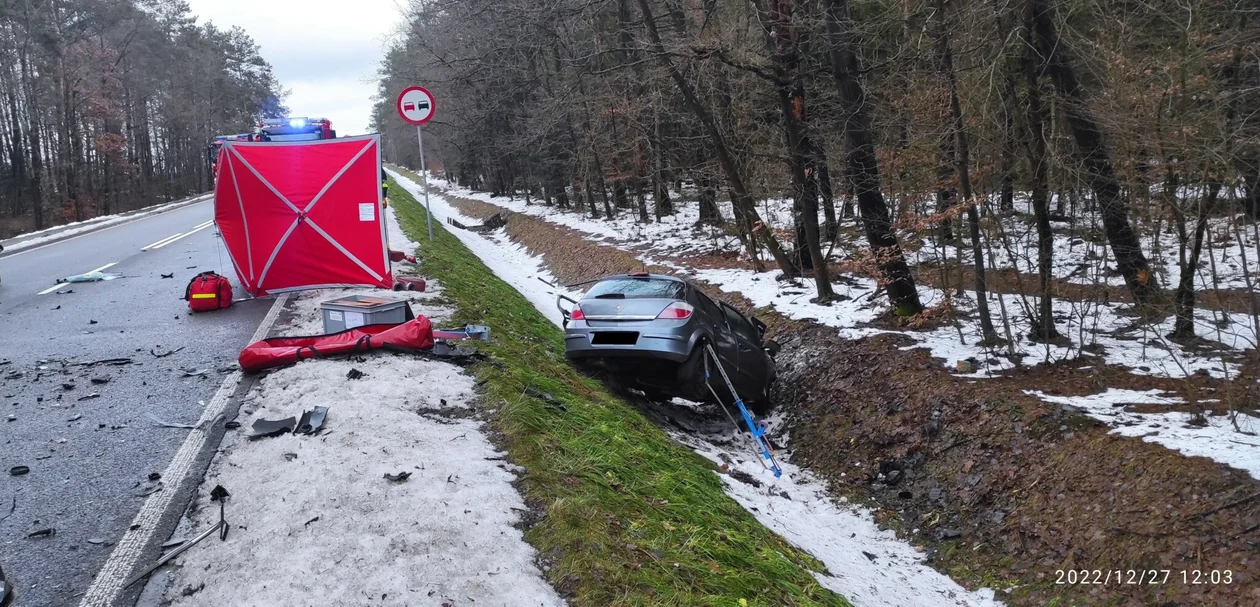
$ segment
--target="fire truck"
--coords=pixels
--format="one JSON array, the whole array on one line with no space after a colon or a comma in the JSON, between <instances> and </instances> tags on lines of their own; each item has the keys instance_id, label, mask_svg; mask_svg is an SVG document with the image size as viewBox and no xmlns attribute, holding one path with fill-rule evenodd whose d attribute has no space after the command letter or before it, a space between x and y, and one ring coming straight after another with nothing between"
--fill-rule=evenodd
<instances>
[{"instance_id":1,"label":"fire truck","mask_svg":"<svg viewBox=\"0 0 1260 607\"><path fill-rule=\"evenodd\" d=\"M282 118L260 120L253 133L217 136L208 147L207 152L213 175L217 176L217 161L220 149L225 141L300 141L330 139L336 138L336 131L331 128L331 122L325 118L288 117Z\"/></svg>"}]
</instances>

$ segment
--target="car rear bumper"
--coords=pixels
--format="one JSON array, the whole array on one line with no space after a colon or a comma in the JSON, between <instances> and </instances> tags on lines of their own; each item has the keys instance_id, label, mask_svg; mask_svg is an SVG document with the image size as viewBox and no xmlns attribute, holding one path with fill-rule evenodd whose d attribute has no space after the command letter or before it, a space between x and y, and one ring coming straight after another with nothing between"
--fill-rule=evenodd
<instances>
[{"instance_id":1,"label":"car rear bumper","mask_svg":"<svg viewBox=\"0 0 1260 607\"><path fill-rule=\"evenodd\" d=\"M598 329L585 329L580 331L567 333L565 337L565 356L571 359L594 358L647 358L681 363L686 360L690 354L690 341L687 336L680 335L658 334L648 331L640 333L634 343L599 343L601 339L600 333L621 333L625 331L602 331Z\"/></svg>"}]
</instances>

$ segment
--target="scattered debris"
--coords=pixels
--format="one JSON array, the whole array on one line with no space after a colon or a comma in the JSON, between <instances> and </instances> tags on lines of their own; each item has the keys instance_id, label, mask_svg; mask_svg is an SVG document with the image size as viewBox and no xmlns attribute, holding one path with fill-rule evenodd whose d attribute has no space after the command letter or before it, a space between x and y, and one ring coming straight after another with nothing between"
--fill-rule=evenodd
<instances>
[{"instance_id":1,"label":"scattered debris","mask_svg":"<svg viewBox=\"0 0 1260 607\"><path fill-rule=\"evenodd\" d=\"M70 382L60 384L62 389L67 391L74 390L76 386L75 385L74 383Z\"/></svg>"},{"instance_id":2,"label":"scattered debris","mask_svg":"<svg viewBox=\"0 0 1260 607\"><path fill-rule=\"evenodd\" d=\"M160 547L164 550L174 548L179 546L187 542L187 538L182 537L169 540Z\"/></svg>"},{"instance_id":3,"label":"scattered debris","mask_svg":"<svg viewBox=\"0 0 1260 607\"><path fill-rule=\"evenodd\" d=\"M224 424L225 429L236 429L240 427L240 422L235 420L231 420Z\"/></svg>"},{"instance_id":4,"label":"scattered debris","mask_svg":"<svg viewBox=\"0 0 1260 607\"><path fill-rule=\"evenodd\" d=\"M78 399L80 402L100 397L100 393L93 392L86 395Z\"/></svg>"},{"instance_id":5,"label":"scattered debris","mask_svg":"<svg viewBox=\"0 0 1260 607\"><path fill-rule=\"evenodd\" d=\"M8 512L1 516L0 517L0 523L6 519L14 513L16 509L16 496L11 497L11 504Z\"/></svg>"},{"instance_id":6,"label":"scattered debris","mask_svg":"<svg viewBox=\"0 0 1260 607\"><path fill-rule=\"evenodd\" d=\"M9 414L7 418L8 423L9 422L13 422L17 420L17 416L14 414Z\"/></svg>"},{"instance_id":7,"label":"scattered debris","mask_svg":"<svg viewBox=\"0 0 1260 607\"><path fill-rule=\"evenodd\" d=\"M111 358L109 359L105 359L88 362L78 363L74 364L78 366L95 366L99 365L122 366L132 364L135 362L130 358Z\"/></svg>"},{"instance_id":8,"label":"scattered debris","mask_svg":"<svg viewBox=\"0 0 1260 607\"><path fill-rule=\"evenodd\" d=\"M174 278L175 273L171 273L169 274L160 274L160 278L163 279L170 279Z\"/></svg>"},{"instance_id":9,"label":"scattered debris","mask_svg":"<svg viewBox=\"0 0 1260 607\"><path fill-rule=\"evenodd\" d=\"M71 289L64 291L60 291L60 290L55 292L56 295L60 295L73 294L75 290Z\"/></svg>"},{"instance_id":10,"label":"scattered debris","mask_svg":"<svg viewBox=\"0 0 1260 607\"><path fill-rule=\"evenodd\" d=\"M89 380L93 384L101 385L106 384L110 382L112 378L108 376L101 376L97 377L94 377Z\"/></svg>"},{"instance_id":11,"label":"scattered debris","mask_svg":"<svg viewBox=\"0 0 1260 607\"><path fill-rule=\"evenodd\" d=\"M863 550L862 553L866 557L873 562L875 562L877 557L873 554L869 552Z\"/></svg>"},{"instance_id":12,"label":"scattered debris","mask_svg":"<svg viewBox=\"0 0 1260 607\"><path fill-rule=\"evenodd\" d=\"M90 319L89 322L90 326L91 325L99 324L97 323L99 322L93 319Z\"/></svg>"},{"instance_id":13,"label":"scattered debris","mask_svg":"<svg viewBox=\"0 0 1260 607\"><path fill-rule=\"evenodd\" d=\"M152 413L146 413L146 416L154 422L157 426L169 428L184 429L195 429L199 427L200 423L195 425L189 424L173 423L164 421Z\"/></svg>"},{"instance_id":14,"label":"scattered debris","mask_svg":"<svg viewBox=\"0 0 1260 607\"><path fill-rule=\"evenodd\" d=\"M146 497L164 489L164 484L158 480L157 482L148 482L136 485L140 489L134 494L138 497Z\"/></svg>"},{"instance_id":15,"label":"scattered debris","mask_svg":"<svg viewBox=\"0 0 1260 607\"><path fill-rule=\"evenodd\" d=\"M67 420L67 422L73 422L82 419L82 414L77 414Z\"/></svg>"},{"instance_id":16,"label":"scattered debris","mask_svg":"<svg viewBox=\"0 0 1260 607\"><path fill-rule=\"evenodd\" d=\"M151 481L156 481L160 480L162 475L160 473L156 472L151 472L148 476L148 480Z\"/></svg>"},{"instance_id":17,"label":"scattered debris","mask_svg":"<svg viewBox=\"0 0 1260 607\"><path fill-rule=\"evenodd\" d=\"M108 273L96 271L83 274L75 275L62 278L56 280L56 284L76 283L87 282L96 282L116 279L122 277L122 274L114 273Z\"/></svg>"},{"instance_id":18,"label":"scattered debris","mask_svg":"<svg viewBox=\"0 0 1260 607\"><path fill-rule=\"evenodd\" d=\"M220 502L220 521L198 536L187 542L182 542L181 546L159 558L158 561L126 582L123 586L124 590L147 576L167 562L217 531L221 541L225 541L228 533L229 526L225 519L224 506L226 499L230 494L221 486L216 486L211 492L211 500Z\"/></svg>"},{"instance_id":19,"label":"scattered debris","mask_svg":"<svg viewBox=\"0 0 1260 607\"><path fill-rule=\"evenodd\" d=\"M314 409L303 413L294 432L296 434L317 434L322 428L327 416L328 407L315 407Z\"/></svg>"},{"instance_id":20,"label":"scattered debris","mask_svg":"<svg viewBox=\"0 0 1260 607\"><path fill-rule=\"evenodd\" d=\"M388 473L384 474L384 478L392 482L398 483L406 481L410 477L412 473L404 471L405 472L401 472L393 474Z\"/></svg>"},{"instance_id":21,"label":"scattered debris","mask_svg":"<svg viewBox=\"0 0 1260 607\"><path fill-rule=\"evenodd\" d=\"M309 520L304 523L304 527L309 525L320 520L320 516L317 516Z\"/></svg>"},{"instance_id":22,"label":"scattered debris","mask_svg":"<svg viewBox=\"0 0 1260 607\"><path fill-rule=\"evenodd\" d=\"M182 377L186 378L189 377L200 377L204 378L208 375L209 371L208 369L194 370L196 369L185 369Z\"/></svg>"},{"instance_id":23,"label":"scattered debris","mask_svg":"<svg viewBox=\"0 0 1260 607\"><path fill-rule=\"evenodd\" d=\"M24 373L19 371L15 371L5 376L5 380L12 380L19 379L23 377Z\"/></svg>"},{"instance_id":24,"label":"scattered debris","mask_svg":"<svg viewBox=\"0 0 1260 607\"><path fill-rule=\"evenodd\" d=\"M248 438L253 439L277 436L287 432L291 432L297 427L298 421L294 416L279 420L274 420L258 419L253 424Z\"/></svg>"},{"instance_id":25,"label":"scattered debris","mask_svg":"<svg viewBox=\"0 0 1260 607\"><path fill-rule=\"evenodd\" d=\"M89 538L87 541L89 544L98 545L104 544L106 540L99 538Z\"/></svg>"},{"instance_id":26,"label":"scattered debris","mask_svg":"<svg viewBox=\"0 0 1260 607\"><path fill-rule=\"evenodd\" d=\"M367 376L367 374L360 371L358 369L352 368L347 374L347 379L354 380L358 380L362 378Z\"/></svg>"},{"instance_id":27,"label":"scattered debris","mask_svg":"<svg viewBox=\"0 0 1260 607\"><path fill-rule=\"evenodd\" d=\"M11 467L10 472L10 476L20 476L28 474L30 471L30 467L22 465Z\"/></svg>"},{"instance_id":28,"label":"scattered debris","mask_svg":"<svg viewBox=\"0 0 1260 607\"><path fill-rule=\"evenodd\" d=\"M46 528L38 530L32 532L27 535L27 538L31 538L50 537L54 536L56 532L55 528Z\"/></svg>"},{"instance_id":29,"label":"scattered debris","mask_svg":"<svg viewBox=\"0 0 1260 607\"><path fill-rule=\"evenodd\" d=\"M184 349L184 345L173 350L168 351L164 353L159 353L154 349L150 349L150 354L157 358L161 358L169 356L174 354Z\"/></svg>"},{"instance_id":30,"label":"scattered debris","mask_svg":"<svg viewBox=\"0 0 1260 607\"><path fill-rule=\"evenodd\" d=\"M299 454L295 453L284 453L283 455L286 460L288 461L292 461L297 459Z\"/></svg>"}]
</instances>

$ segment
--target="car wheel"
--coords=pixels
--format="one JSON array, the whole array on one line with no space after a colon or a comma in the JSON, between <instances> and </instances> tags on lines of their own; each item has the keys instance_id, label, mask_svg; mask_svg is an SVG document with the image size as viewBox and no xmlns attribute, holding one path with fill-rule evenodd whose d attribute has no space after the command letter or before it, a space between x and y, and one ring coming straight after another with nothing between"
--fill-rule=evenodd
<instances>
[{"instance_id":1,"label":"car wheel","mask_svg":"<svg viewBox=\"0 0 1260 607\"><path fill-rule=\"evenodd\" d=\"M773 385L768 383L764 388L762 393L748 402L749 410L757 416L765 416L773 407L773 402L771 397Z\"/></svg>"},{"instance_id":2,"label":"car wheel","mask_svg":"<svg viewBox=\"0 0 1260 607\"><path fill-rule=\"evenodd\" d=\"M712 397L706 385L704 361L705 352L703 340L695 345L686 360L679 365L677 376L677 382L686 399L698 402L712 402Z\"/></svg>"}]
</instances>

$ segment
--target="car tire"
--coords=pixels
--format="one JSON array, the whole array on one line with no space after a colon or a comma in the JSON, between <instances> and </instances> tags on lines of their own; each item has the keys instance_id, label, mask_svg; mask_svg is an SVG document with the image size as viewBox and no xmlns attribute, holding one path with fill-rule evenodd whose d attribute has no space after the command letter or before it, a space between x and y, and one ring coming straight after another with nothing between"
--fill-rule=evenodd
<instances>
[{"instance_id":1,"label":"car tire","mask_svg":"<svg viewBox=\"0 0 1260 607\"><path fill-rule=\"evenodd\" d=\"M760 417L766 415L773 407L773 402L771 397L772 389L772 385L767 385L764 389L763 393L754 399L751 399L748 403L749 410L756 415Z\"/></svg>"},{"instance_id":2,"label":"car tire","mask_svg":"<svg viewBox=\"0 0 1260 607\"><path fill-rule=\"evenodd\" d=\"M684 394L684 398L698 402L711 402L712 396L705 386L706 381L704 369L705 343L702 339L692 349L687 359L679 365L677 376L678 384Z\"/></svg>"}]
</instances>

